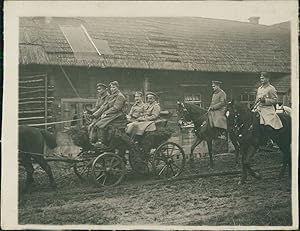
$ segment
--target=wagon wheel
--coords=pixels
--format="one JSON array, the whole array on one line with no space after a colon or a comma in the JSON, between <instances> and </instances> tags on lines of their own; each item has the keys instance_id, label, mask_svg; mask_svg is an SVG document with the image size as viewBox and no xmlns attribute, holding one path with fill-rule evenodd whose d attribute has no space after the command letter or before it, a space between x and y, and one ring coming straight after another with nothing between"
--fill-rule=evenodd
<instances>
[{"instance_id":1,"label":"wagon wheel","mask_svg":"<svg viewBox=\"0 0 300 231\"><path fill-rule=\"evenodd\" d=\"M105 152L94 159L91 170L93 179L97 186L102 186L109 187L114 186L120 183L122 180L124 176L126 171L124 162L121 157L113 153Z\"/></svg>"},{"instance_id":2,"label":"wagon wheel","mask_svg":"<svg viewBox=\"0 0 300 231\"><path fill-rule=\"evenodd\" d=\"M183 150L178 144L171 142L165 142L158 147L155 152L152 160L155 174L160 178L165 178L169 179L174 178L180 175L183 170L185 163L185 155Z\"/></svg>"},{"instance_id":3,"label":"wagon wheel","mask_svg":"<svg viewBox=\"0 0 300 231\"><path fill-rule=\"evenodd\" d=\"M138 152L143 150L139 150L133 149L129 154L129 162L132 169L139 174L144 175L148 175L150 171L149 166L149 161L142 157L142 153L140 153Z\"/></svg>"},{"instance_id":4,"label":"wagon wheel","mask_svg":"<svg viewBox=\"0 0 300 231\"><path fill-rule=\"evenodd\" d=\"M83 181L88 181L90 178L91 168L92 164L92 160L83 160L81 161L76 163L73 167L74 172L79 179Z\"/></svg>"}]
</instances>

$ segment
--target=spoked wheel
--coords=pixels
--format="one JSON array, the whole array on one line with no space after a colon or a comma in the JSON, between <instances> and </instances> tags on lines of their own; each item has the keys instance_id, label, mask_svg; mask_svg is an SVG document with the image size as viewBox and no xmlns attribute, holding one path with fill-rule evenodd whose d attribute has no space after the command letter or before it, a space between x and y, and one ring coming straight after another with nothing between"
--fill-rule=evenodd
<instances>
[{"instance_id":1,"label":"spoked wheel","mask_svg":"<svg viewBox=\"0 0 300 231\"><path fill-rule=\"evenodd\" d=\"M94 152L86 151L82 151L75 157L78 158L78 162L76 162L73 166L73 168L74 172L79 179L84 182L88 181L90 179L91 173L91 169L93 161L93 155L95 155L95 153Z\"/></svg>"},{"instance_id":2,"label":"spoked wheel","mask_svg":"<svg viewBox=\"0 0 300 231\"><path fill-rule=\"evenodd\" d=\"M124 176L126 171L124 162L121 157L113 153L109 153L107 152L102 154L95 158L93 162L91 172L92 170L92 175L93 179L97 186L105 187L109 187L114 186L120 183L122 180Z\"/></svg>"},{"instance_id":3,"label":"spoked wheel","mask_svg":"<svg viewBox=\"0 0 300 231\"><path fill-rule=\"evenodd\" d=\"M90 178L91 168L92 164L92 160L84 160L79 162L75 164L74 164L73 168L74 172L79 179L84 182L89 180Z\"/></svg>"},{"instance_id":4,"label":"spoked wheel","mask_svg":"<svg viewBox=\"0 0 300 231\"><path fill-rule=\"evenodd\" d=\"M164 142L166 143L161 144L156 150L153 157L153 163L155 174L160 178L170 179L179 176L183 170L185 163L185 155L183 150L178 144L171 142Z\"/></svg>"}]
</instances>

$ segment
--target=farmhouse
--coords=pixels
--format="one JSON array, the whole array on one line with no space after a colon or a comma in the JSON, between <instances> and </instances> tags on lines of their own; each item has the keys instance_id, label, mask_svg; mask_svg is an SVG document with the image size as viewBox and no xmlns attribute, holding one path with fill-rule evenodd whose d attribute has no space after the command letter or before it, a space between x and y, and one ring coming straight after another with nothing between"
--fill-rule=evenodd
<instances>
[{"instance_id":1,"label":"farmhouse","mask_svg":"<svg viewBox=\"0 0 300 231\"><path fill-rule=\"evenodd\" d=\"M119 81L121 90L126 96L129 102L133 103L133 93L138 90L143 91L151 90L157 93L162 108L171 112L175 121L176 104L178 100L194 102L204 107L208 107L212 95L211 80L219 80L223 82L222 88L226 91L229 98L236 98L248 104L254 100L256 87L259 77L259 72L266 71L272 74L272 81L279 90L281 99L290 92L290 30L289 22L268 26L259 24L258 18L251 19L249 23L226 20L191 17L165 18L112 18L108 17L94 18L72 18L22 17L20 21L19 46L19 62L20 92L19 115L20 123L31 124L47 122L69 120L82 112L84 106L91 105L96 101L96 82L108 83L113 80ZM57 129L63 127L58 124Z\"/></svg>"}]
</instances>

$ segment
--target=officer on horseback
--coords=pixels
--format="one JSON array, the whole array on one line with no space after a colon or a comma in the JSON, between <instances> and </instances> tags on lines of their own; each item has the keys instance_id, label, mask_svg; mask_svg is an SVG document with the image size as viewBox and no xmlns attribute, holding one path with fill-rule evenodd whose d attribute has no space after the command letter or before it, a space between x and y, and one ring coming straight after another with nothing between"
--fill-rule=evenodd
<instances>
[{"instance_id":1,"label":"officer on horseback","mask_svg":"<svg viewBox=\"0 0 300 231\"><path fill-rule=\"evenodd\" d=\"M260 124L263 125L267 129L271 127L271 128L275 129L279 129L283 127L282 123L279 117L276 113L275 106L277 102L278 99L277 92L274 86L271 85L269 81L270 79L269 75L265 72L261 72L260 80L261 84L257 91L255 106L254 110L258 112L260 116Z\"/></svg>"},{"instance_id":2,"label":"officer on horseback","mask_svg":"<svg viewBox=\"0 0 300 231\"><path fill-rule=\"evenodd\" d=\"M212 128L214 127L219 129L220 133L220 134L219 138L224 139L225 139L225 137L224 133L227 128L227 120L225 115L226 109L226 93L220 88L220 84L223 82L217 81L212 81L212 84L213 94L210 106L208 110L208 116L210 125Z\"/></svg>"}]
</instances>

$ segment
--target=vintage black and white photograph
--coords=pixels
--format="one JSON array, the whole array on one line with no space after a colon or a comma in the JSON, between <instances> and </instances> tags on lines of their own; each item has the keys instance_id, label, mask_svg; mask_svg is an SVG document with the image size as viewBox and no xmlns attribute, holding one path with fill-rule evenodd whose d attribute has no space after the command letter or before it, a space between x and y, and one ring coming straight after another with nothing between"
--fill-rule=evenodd
<instances>
[{"instance_id":1,"label":"vintage black and white photograph","mask_svg":"<svg viewBox=\"0 0 300 231\"><path fill-rule=\"evenodd\" d=\"M240 3L204 4L196 2L185 2L161 3L123 3L131 7L103 8L95 2L80 12L80 4L69 2L70 7L75 7L75 15L65 8L49 9L48 13L21 14L17 17L16 40L16 105L16 176L16 227L59 227L65 225L76 227L108 227L134 229L145 226L155 229L165 229L177 227L192 229L227 226L232 228L253 226L291 228L298 225L298 193L295 187L297 176L297 150L291 145L298 137L297 129L298 121L297 57L296 30L298 21L294 2ZM87 12L94 3L91 13Z\"/></svg>"}]
</instances>

